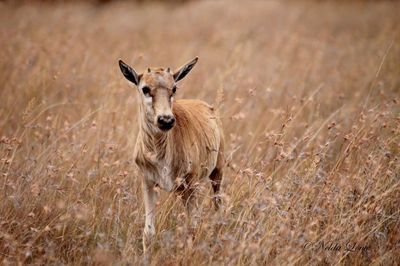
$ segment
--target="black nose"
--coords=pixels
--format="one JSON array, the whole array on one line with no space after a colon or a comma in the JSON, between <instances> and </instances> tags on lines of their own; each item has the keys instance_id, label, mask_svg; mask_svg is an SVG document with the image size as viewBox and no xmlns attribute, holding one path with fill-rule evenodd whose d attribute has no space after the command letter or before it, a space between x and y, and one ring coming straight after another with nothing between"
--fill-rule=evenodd
<instances>
[{"instance_id":1,"label":"black nose","mask_svg":"<svg viewBox=\"0 0 400 266\"><path fill-rule=\"evenodd\" d=\"M158 123L160 129L167 130L172 128L175 122L175 118L173 116L167 115L162 115L157 117L159 118L157 119Z\"/></svg>"}]
</instances>

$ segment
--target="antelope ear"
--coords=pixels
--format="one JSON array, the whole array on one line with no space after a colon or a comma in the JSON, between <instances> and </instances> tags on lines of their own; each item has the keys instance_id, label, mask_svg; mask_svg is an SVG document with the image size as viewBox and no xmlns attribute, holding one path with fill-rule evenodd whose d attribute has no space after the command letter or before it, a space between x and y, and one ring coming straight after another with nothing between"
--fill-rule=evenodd
<instances>
[{"instance_id":1,"label":"antelope ear","mask_svg":"<svg viewBox=\"0 0 400 266\"><path fill-rule=\"evenodd\" d=\"M125 77L127 79L136 85L138 85L139 84L140 76L136 73L134 69L133 69L128 65L121 60L119 60L119 66L121 70L121 71Z\"/></svg>"},{"instance_id":2,"label":"antelope ear","mask_svg":"<svg viewBox=\"0 0 400 266\"><path fill-rule=\"evenodd\" d=\"M184 78L191 70L197 62L198 61L198 57L195 57L193 60L187 63L181 67L180 68L180 69L173 74L173 75L175 82L176 82Z\"/></svg>"}]
</instances>

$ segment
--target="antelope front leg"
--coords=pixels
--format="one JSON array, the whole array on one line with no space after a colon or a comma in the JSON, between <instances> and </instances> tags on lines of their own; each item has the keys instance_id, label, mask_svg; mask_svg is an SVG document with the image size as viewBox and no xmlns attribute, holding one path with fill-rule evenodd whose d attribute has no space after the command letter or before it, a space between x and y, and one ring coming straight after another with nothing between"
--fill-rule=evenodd
<instances>
[{"instance_id":1,"label":"antelope front leg","mask_svg":"<svg viewBox=\"0 0 400 266\"><path fill-rule=\"evenodd\" d=\"M154 183L149 181L143 180L142 187L143 185L143 190L145 210L145 225L143 235L143 249L144 253L148 252L149 247L150 248L155 235L155 216L156 208L155 210L157 199L157 194L154 190Z\"/></svg>"}]
</instances>

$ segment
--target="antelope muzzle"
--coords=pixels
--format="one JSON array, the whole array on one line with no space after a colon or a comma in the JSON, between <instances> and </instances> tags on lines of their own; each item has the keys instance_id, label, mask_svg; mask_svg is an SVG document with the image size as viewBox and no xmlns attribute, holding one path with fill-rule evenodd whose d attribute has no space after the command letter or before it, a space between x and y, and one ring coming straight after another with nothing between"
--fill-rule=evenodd
<instances>
[{"instance_id":1,"label":"antelope muzzle","mask_svg":"<svg viewBox=\"0 0 400 266\"><path fill-rule=\"evenodd\" d=\"M157 119L157 123L160 130L167 131L174 127L175 122L175 118L173 116L169 115L159 115Z\"/></svg>"}]
</instances>

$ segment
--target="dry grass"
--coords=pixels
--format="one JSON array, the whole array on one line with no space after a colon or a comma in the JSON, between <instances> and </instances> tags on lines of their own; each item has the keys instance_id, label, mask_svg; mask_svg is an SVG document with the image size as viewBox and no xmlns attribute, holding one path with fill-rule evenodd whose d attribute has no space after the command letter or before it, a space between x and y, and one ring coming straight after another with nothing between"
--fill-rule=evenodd
<instances>
[{"instance_id":1,"label":"dry grass","mask_svg":"<svg viewBox=\"0 0 400 266\"><path fill-rule=\"evenodd\" d=\"M0 257L3 264L27 263L42 264L120 264L142 262L141 234L144 221L140 180L134 171L132 154L137 128L137 102L135 90L128 86L118 69L117 59L122 58L141 71L150 65L176 67L198 54L200 61L183 83L177 96L184 98L200 98L212 103L222 98L221 110L227 141L227 155L230 161L225 171L223 209L217 213L212 209L209 184L202 187L203 200L199 211L202 221L193 244L188 239L183 219L184 209L179 201L163 193L158 209L157 240L152 264L248 265L261 264L355 264L396 265L400 256L400 103L400 4L395 2L340 3L250 2L245 4L220 2L192 2L182 5L115 3L100 6L78 3L69 4L12 6L0 2L0 137L1 178L0 183ZM355 243L364 250L345 251L346 242ZM340 251L328 250L332 242L342 246Z\"/></svg>"}]
</instances>

